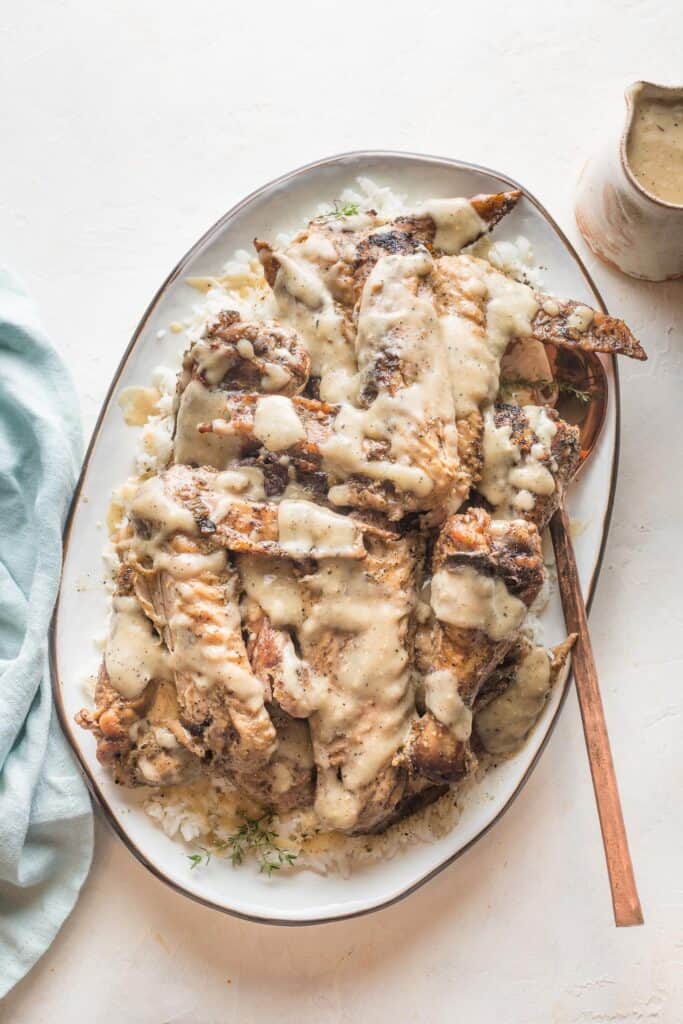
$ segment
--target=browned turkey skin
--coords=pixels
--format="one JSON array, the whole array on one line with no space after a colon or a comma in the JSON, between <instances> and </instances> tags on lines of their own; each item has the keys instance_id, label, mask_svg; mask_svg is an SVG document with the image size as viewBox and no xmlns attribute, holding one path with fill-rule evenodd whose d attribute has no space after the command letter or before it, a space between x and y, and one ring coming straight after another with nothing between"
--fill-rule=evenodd
<instances>
[{"instance_id":1,"label":"browned turkey skin","mask_svg":"<svg viewBox=\"0 0 683 1024\"><path fill-rule=\"evenodd\" d=\"M326 466L323 445L335 436L335 420L339 412L339 406L301 397L292 398L292 404L306 434L302 439L287 447L276 457L265 448L254 432L254 417L259 395L225 395L223 399L223 417L197 425L198 434L213 439L229 439L231 450L244 462L248 461L263 470L267 496L276 496L282 493L291 481L295 480L315 498L325 498L332 487L344 485L341 506L380 512L392 520L400 520L408 513L425 510L424 500L410 492L400 491L392 481L374 479L359 472L344 474L340 468ZM362 442L362 454L367 463L381 463L392 460L389 441L364 438ZM449 470L446 492L450 491L456 473ZM285 467L282 462L283 453L288 461Z\"/></svg>"},{"instance_id":2,"label":"browned turkey skin","mask_svg":"<svg viewBox=\"0 0 683 1024\"><path fill-rule=\"evenodd\" d=\"M342 305L352 308L356 303L371 269L381 256L413 253L422 245L433 249L437 231L437 225L433 216L428 213L401 216L387 223L372 210L357 218L353 218L350 226L336 218L321 217L310 222L307 228L294 238L292 248L299 247L313 236L321 239L330 244L322 249L325 253L322 263L323 272L334 298ZM468 202L481 221L464 239L464 244L472 244L486 231L492 229L516 204L521 196L519 190L510 192L472 197ZM267 282L273 287L281 264L276 251L266 242L257 239L254 244L264 269Z\"/></svg>"},{"instance_id":3,"label":"browned turkey skin","mask_svg":"<svg viewBox=\"0 0 683 1024\"><path fill-rule=\"evenodd\" d=\"M431 613L426 623L419 628L417 640L417 662L427 682L432 673L448 673L460 699L467 709L473 706L482 683L495 668L516 640L523 618L510 617L509 628L503 623L502 635L492 636L480 628L473 628L449 619L447 601L436 602L435 586L439 579L456 581L465 575L496 584L511 600L513 611L525 612L539 593L544 577L540 538L535 525L518 520L494 522L484 510L474 508L468 513L451 517L441 530L433 553ZM428 709L414 725L406 750L407 759L413 771L436 783L455 782L471 769L472 759L468 740L458 738L447 722L442 721Z\"/></svg>"},{"instance_id":4,"label":"browned turkey skin","mask_svg":"<svg viewBox=\"0 0 683 1024\"><path fill-rule=\"evenodd\" d=\"M479 759L507 757L523 744L533 726L538 709L543 706L566 663L578 634L572 634L564 641L550 650L535 646L525 637L519 638L496 669L488 676L477 696L473 724L472 747Z\"/></svg>"},{"instance_id":5,"label":"browned turkey skin","mask_svg":"<svg viewBox=\"0 0 683 1024\"><path fill-rule=\"evenodd\" d=\"M372 211L316 218L283 249L255 242L279 314L276 320L245 319L230 308L211 318L185 355L178 381L171 466L133 485L114 543L121 561L110 638L97 685L95 711L81 711L77 720L96 735L99 758L122 785L177 785L206 774L229 779L252 800L281 813L313 807L323 828L354 834L378 832L468 775L479 757L504 756L528 735L569 652L572 638L551 652L532 646L523 633L524 619L544 580L539 537L579 465L578 432L548 407L503 403L499 390L501 362L549 344L646 358L625 324L576 302L541 295L464 250L516 206L518 191L456 200L435 200L391 221ZM141 671L124 650L128 641L139 646Z\"/></svg>"},{"instance_id":6,"label":"browned turkey skin","mask_svg":"<svg viewBox=\"0 0 683 1024\"><path fill-rule=\"evenodd\" d=\"M185 354L177 385L174 460L181 464L223 466L230 460L230 448L210 438L202 438L197 430L210 414L219 417L224 393L262 392L268 394L293 395L300 393L307 383L310 369L310 357L293 332L272 321L244 321L237 312L227 309L208 321L202 336Z\"/></svg>"},{"instance_id":7,"label":"browned turkey skin","mask_svg":"<svg viewBox=\"0 0 683 1024\"><path fill-rule=\"evenodd\" d=\"M208 385L233 391L260 391L291 395L301 392L307 383L310 367L310 360L307 352L299 343L295 333L272 321L244 321L236 311L227 310L220 313L208 322L202 338L186 352L178 382L178 389L181 394L191 379L197 378Z\"/></svg>"},{"instance_id":8,"label":"browned turkey skin","mask_svg":"<svg viewBox=\"0 0 683 1024\"><path fill-rule=\"evenodd\" d=\"M539 310L533 321L533 336L540 342L579 348L588 351L626 356L641 361L647 360L647 356L641 345L624 322L599 311L593 310L583 304L570 300L555 300L539 295Z\"/></svg>"},{"instance_id":9,"label":"browned turkey skin","mask_svg":"<svg viewBox=\"0 0 683 1024\"><path fill-rule=\"evenodd\" d=\"M392 816L408 790L408 773L398 757L415 712L410 673L413 637L412 613L415 602L415 575L422 541L416 536L395 537L366 536L366 556L363 562L326 560L300 578L303 618L292 630L300 656L294 686L290 674L273 670L274 692L290 714L308 718L317 767L315 807L322 821L350 832L374 831Z\"/></svg>"},{"instance_id":10,"label":"browned turkey skin","mask_svg":"<svg viewBox=\"0 0 683 1024\"><path fill-rule=\"evenodd\" d=\"M280 706L285 716L308 719L317 771L315 804L322 820L348 831L374 830L406 795L407 771L391 763L403 742L415 710L410 677L414 584L420 538L400 537L372 523L328 513L331 522L353 527L339 547L327 538L325 549L298 557L303 620L287 622L297 636L302 658L299 670L311 677L308 696L298 674L292 687L292 666L285 669L284 647L289 646L290 661L298 661L288 633L276 634L259 605L247 618L251 662L247 658L239 628L237 573L215 557L228 551L273 559L295 558L282 534L286 501L278 506L234 500L221 509L215 472L177 466L152 480L162 493L149 494L144 482L132 506L134 535L129 551L174 661L181 721L188 723L194 753L232 777L249 792L283 742L279 736L275 748L266 705ZM145 549L150 533L167 535L177 523L183 523L162 546L166 571L145 564ZM205 687L198 666L216 654L224 668L230 656L230 671L221 671L211 688ZM365 680L366 700L347 701L344 687L354 687L360 677ZM300 795L306 792L306 779L293 778L290 785ZM187 558L196 559L190 580L184 576ZM208 623L215 651L196 648L206 644ZM366 604L373 601L376 622L368 621ZM377 760L377 733L383 734L382 756ZM262 691L251 685L258 670Z\"/></svg>"},{"instance_id":11,"label":"browned turkey skin","mask_svg":"<svg viewBox=\"0 0 683 1024\"><path fill-rule=\"evenodd\" d=\"M432 565L433 574L441 570L457 575L464 570L473 571L487 578L500 581L508 592L528 608L539 592L544 578L540 536L534 525L520 520L496 521L481 509L473 509L467 513L453 517L444 524L435 547ZM436 634L433 638L434 649L437 653L432 662L439 667L456 667L462 697L467 703L472 704L482 680L509 648L514 630L501 639L492 639L489 635L477 636L480 630L464 629L440 619L436 612Z\"/></svg>"},{"instance_id":12,"label":"browned turkey skin","mask_svg":"<svg viewBox=\"0 0 683 1024\"><path fill-rule=\"evenodd\" d=\"M490 319L486 290L507 279L483 261L467 256L444 256L419 270L420 243L411 248L417 269L398 272L390 266L358 309L356 356L359 403L366 417L354 416L351 423L345 406L293 394L292 407L302 427L300 438L271 452L254 431L254 418L263 393L229 389L226 377L217 385L203 381L201 375L181 378L175 461L224 467L236 458L252 460L264 470L267 497L278 495L294 479L318 498L327 493L336 506L371 509L398 520L408 513L457 509L480 477L483 433L481 402L494 399L498 384L496 357L491 357L491 370L475 383L479 402L463 401L463 381L468 382L479 356L457 353L449 366L438 366L444 346L431 349L403 316L380 333L363 328L378 314L386 320L385 303L422 303L421 315L444 318L469 334L468 344L486 345ZM560 303L534 294L523 285L514 285L530 302L529 341L641 356L642 349L621 322L576 303ZM435 400L439 382L451 377L453 397ZM296 389L306 389L304 361L300 359ZM185 364L196 365L198 358L191 349ZM348 443L347 432L358 429L362 434ZM514 332L501 342L520 343ZM347 440L345 448L337 442L340 436ZM412 469L410 479L403 463Z\"/></svg>"},{"instance_id":13,"label":"browned turkey skin","mask_svg":"<svg viewBox=\"0 0 683 1024\"><path fill-rule=\"evenodd\" d=\"M516 508L515 514L536 525L540 532L544 529L559 506L567 487L577 471L581 462L580 433L578 427L569 425L561 419L555 410L549 408L545 410L545 417L553 424L554 432L550 445L545 446L525 409L517 405L498 403L493 407L487 428L502 432L509 444L515 448L513 470L533 464L543 468L552 480L552 490L547 494L536 494L532 509ZM490 485L490 471L485 447L482 470L473 498L482 495L485 506L494 517L507 512L506 502L497 500L496 488Z\"/></svg>"},{"instance_id":14,"label":"browned turkey skin","mask_svg":"<svg viewBox=\"0 0 683 1024\"><path fill-rule=\"evenodd\" d=\"M155 677L139 692L125 700L110 686L110 670L120 671L118 661L108 645L97 694L98 711L80 723L95 729L102 759L116 758L121 779L129 784L159 785L191 779L203 770L230 778L245 792L266 806L286 811L309 799L313 764L307 726L291 723L279 708L268 710L270 695L264 683L254 675L246 651L239 608L240 582L223 546L218 544L209 514L215 514L206 483L211 471L174 467L167 474L141 482L131 502L129 519L117 541L123 564L120 577L128 595L135 595L140 609L163 640L169 663L162 666L163 680ZM238 519L241 528L252 532L246 536L233 527L224 527L228 540L235 535L246 550L270 550L273 525L263 504L252 511L244 501ZM161 736L164 752L150 768L150 734L159 738L159 715L152 716L161 695L165 697L163 728L173 736ZM164 764L173 759L181 763L176 771ZM140 719L154 724L141 732Z\"/></svg>"},{"instance_id":15,"label":"browned turkey skin","mask_svg":"<svg viewBox=\"0 0 683 1024\"><path fill-rule=\"evenodd\" d=\"M115 782L122 785L170 785L191 781L199 775L200 762L184 748L191 738L180 723L177 698L174 685L167 676L151 679L139 695L127 699L112 685L104 659L97 678L94 711L81 710L76 718L78 724L94 733L97 743L97 757L100 762L111 769ZM117 595L135 603L133 573L127 568L119 573ZM150 634L155 633L151 620L148 624Z\"/></svg>"},{"instance_id":16,"label":"browned turkey skin","mask_svg":"<svg viewBox=\"0 0 683 1024\"><path fill-rule=\"evenodd\" d=\"M164 786L190 782L197 778L201 770L201 762L177 741L176 733L183 728L180 722L175 690L172 684L162 680L156 680L149 684L141 697L133 700L126 700L111 686L104 661L100 668L95 694L96 710L92 712L84 709L75 717L78 724L94 733L97 743L97 757L101 764L110 768L115 782L127 786ZM184 735L183 740L188 741L191 737Z\"/></svg>"}]
</instances>

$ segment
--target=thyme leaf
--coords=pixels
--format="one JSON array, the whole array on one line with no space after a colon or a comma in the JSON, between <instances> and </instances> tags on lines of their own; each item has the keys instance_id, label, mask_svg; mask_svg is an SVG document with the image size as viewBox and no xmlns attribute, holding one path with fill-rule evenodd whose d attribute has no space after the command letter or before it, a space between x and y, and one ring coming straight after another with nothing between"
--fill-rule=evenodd
<instances>
[{"instance_id":1,"label":"thyme leaf","mask_svg":"<svg viewBox=\"0 0 683 1024\"><path fill-rule=\"evenodd\" d=\"M199 847L200 852L188 855L188 859L190 862L190 870L194 870L202 864L208 865L211 859L212 855L211 851L203 847Z\"/></svg>"},{"instance_id":2,"label":"thyme leaf","mask_svg":"<svg viewBox=\"0 0 683 1024\"><path fill-rule=\"evenodd\" d=\"M259 871L270 876L284 866L291 866L297 858L297 854L280 848L276 843L276 835L269 826L273 816L267 814L259 818L250 818L246 816L233 834L229 836L225 842L219 845L228 851L232 865L236 867L242 864L246 856L253 853L259 865Z\"/></svg>"},{"instance_id":3,"label":"thyme leaf","mask_svg":"<svg viewBox=\"0 0 683 1024\"><path fill-rule=\"evenodd\" d=\"M593 398L589 391L580 389L566 381L558 381L557 386L560 391L571 395L584 404L591 402Z\"/></svg>"},{"instance_id":4,"label":"thyme leaf","mask_svg":"<svg viewBox=\"0 0 683 1024\"><path fill-rule=\"evenodd\" d=\"M518 377L509 377L507 378L501 378L499 386L501 393L508 394L518 389L540 390L543 391L553 386L553 381L549 379L542 379L532 380L528 378Z\"/></svg>"},{"instance_id":5,"label":"thyme leaf","mask_svg":"<svg viewBox=\"0 0 683 1024\"><path fill-rule=\"evenodd\" d=\"M561 380L542 379L532 380L520 377L513 378L502 378L500 382L500 390L504 393L509 393L519 388L545 390L557 387L560 392L571 395L583 404L589 403L593 398L589 391L581 389L567 381Z\"/></svg>"},{"instance_id":6,"label":"thyme leaf","mask_svg":"<svg viewBox=\"0 0 683 1024\"><path fill-rule=\"evenodd\" d=\"M188 856L191 865L190 869L194 870L202 864L208 865L212 856L212 851L226 851L233 867L239 867L250 854L254 856L259 866L259 871L271 877L274 871L278 871L284 866L290 866L296 861L298 853L281 849L276 842L276 834L269 826L273 818L269 813L259 818L251 818L238 811L243 820L234 833L228 836L226 840L217 840L212 845L212 850L199 846L199 851Z\"/></svg>"},{"instance_id":7,"label":"thyme leaf","mask_svg":"<svg viewBox=\"0 0 683 1024\"><path fill-rule=\"evenodd\" d=\"M334 200L334 208L330 213L326 214L326 217L330 217L339 218L355 216L359 213L359 207L357 203L343 203L339 200Z\"/></svg>"}]
</instances>

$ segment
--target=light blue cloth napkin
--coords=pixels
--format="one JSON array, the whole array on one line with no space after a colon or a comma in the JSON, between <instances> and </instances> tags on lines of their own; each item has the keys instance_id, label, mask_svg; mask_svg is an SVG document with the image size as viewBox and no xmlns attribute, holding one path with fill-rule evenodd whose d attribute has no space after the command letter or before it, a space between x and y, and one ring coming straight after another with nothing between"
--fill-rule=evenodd
<instances>
[{"instance_id":1,"label":"light blue cloth napkin","mask_svg":"<svg viewBox=\"0 0 683 1024\"><path fill-rule=\"evenodd\" d=\"M47 654L48 629L59 582L61 559L61 531L80 460L81 440L77 400L69 375L44 333L21 285L0 267L0 996L4 995L43 954L72 909L91 863L93 838L92 812L84 782L60 730L52 702Z\"/></svg>"}]
</instances>

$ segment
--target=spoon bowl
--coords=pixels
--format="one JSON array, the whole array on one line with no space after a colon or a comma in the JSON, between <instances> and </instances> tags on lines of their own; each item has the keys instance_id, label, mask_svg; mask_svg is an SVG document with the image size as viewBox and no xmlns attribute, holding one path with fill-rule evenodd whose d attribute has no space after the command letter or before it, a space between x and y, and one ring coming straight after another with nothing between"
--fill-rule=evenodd
<instances>
[{"instance_id":1,"label":"spoon bowl","mask_svg":"<svg viewBox=\"0 0 683 1024\"><path fill-rule=\"evenodd\" d=\"M563 421L579 427L581 448L581 469L594 449L605 421L607 407L608 385L607 376L602 360L596 353L562 346L546 345L546 351L553 378L561 383L555 407Z\"/></svg>"}]
</instances>

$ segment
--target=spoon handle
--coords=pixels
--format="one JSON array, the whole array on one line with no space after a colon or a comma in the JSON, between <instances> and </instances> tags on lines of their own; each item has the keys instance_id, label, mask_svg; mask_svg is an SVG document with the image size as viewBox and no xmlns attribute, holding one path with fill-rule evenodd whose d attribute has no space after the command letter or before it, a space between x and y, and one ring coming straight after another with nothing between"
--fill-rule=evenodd
<instances>
[{"instance_id":1,"label":"spoon handle","mask_svg":"<svg viewBox=\"0 0 683 1024\"><path fill-rule=\"evenodd\" d=\"M550 529L554 547L562 602L567 629L579 635L573 650L572 664L604 846L616 926L642 925L643 920L625 828L588 626L586 611L581 591L575 557L571 541L569 519L565 508L562 504L551 520Z\"/></svg>"}]
</instances>

